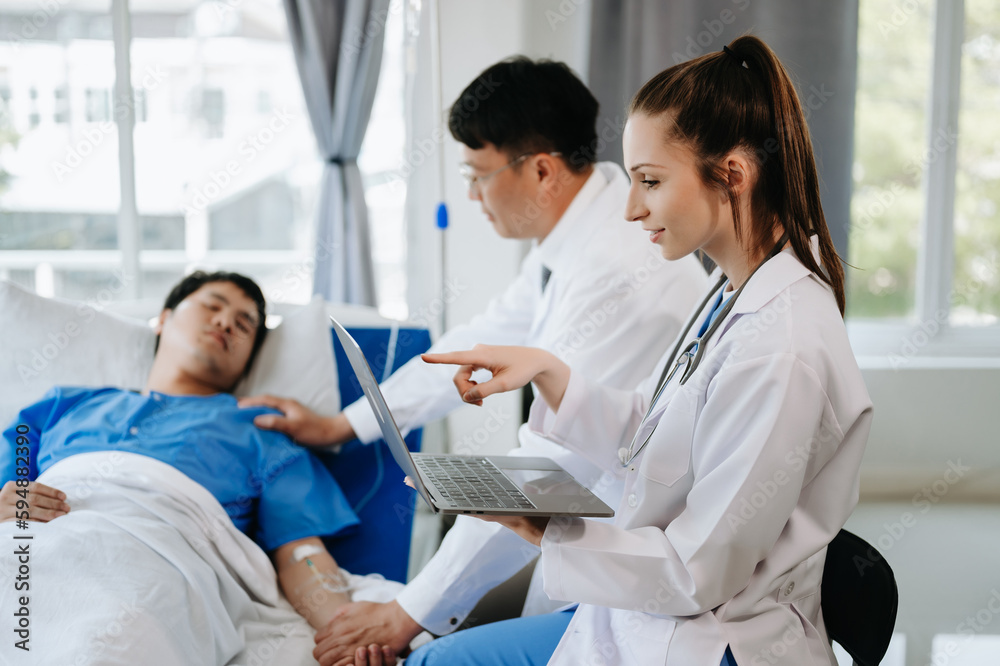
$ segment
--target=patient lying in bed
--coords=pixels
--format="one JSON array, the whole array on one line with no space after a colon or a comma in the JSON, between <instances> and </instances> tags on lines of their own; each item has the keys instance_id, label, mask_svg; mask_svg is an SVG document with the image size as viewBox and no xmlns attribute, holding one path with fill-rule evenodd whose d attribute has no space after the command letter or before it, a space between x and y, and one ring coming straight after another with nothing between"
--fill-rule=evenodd
<instances>
[{"instance_id":1,"label":"patient lying in bed","mask_svg":"<svg viewBox=\"0 0 1000 666\"><path fill-rule=\"evenodd\" d=\"M319 538L348 530L359 522L330 473L310 454L280 435L255 428L252 421L261 409L238 409L230 390L250 366L266 334L263 297L254 282L237 274L193 274L170 293L157 325L158 345L150 376L143 391L54 387L42 400L24 409L4 433L6 444L0 453L0 538L17 546L30 565L28 577L5 582L0 589L0 609L26 610L15 634L33 663L86 664L315 664L311 629L325 626L353 588L365 589L358 598L377 599L395 591L341 571ZM19 570L17 556L5 555L0 576Z\"/></svg>"}]
</instances>

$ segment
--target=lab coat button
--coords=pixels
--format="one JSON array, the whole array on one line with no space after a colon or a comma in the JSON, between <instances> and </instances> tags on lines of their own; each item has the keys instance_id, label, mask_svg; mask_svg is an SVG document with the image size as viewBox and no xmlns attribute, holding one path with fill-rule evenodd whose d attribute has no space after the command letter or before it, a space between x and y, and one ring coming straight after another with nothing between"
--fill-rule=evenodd
<instances>
[{"instance_id":1,"label":"lab coat button","mask_svg":"<svg viewBox=\"0 0 1000 666\"><path fill-rule=\"evenodd\" d=\"M785 596L789 596L792 592L794 589L795 584L794 581L793 582L789 582L789 584L785 587L784 594Z\"/></svg>"},{"instance_id":2,"label":"lab coat button","mask_svg":"<svg viewBox=\"0 0 1000 666\"><path fill-rule=\"evenodd\" d=\"M139 431L137 427L134 426L129 429L129 433L133 436L137 435Z\"/></svg>"},{"instance_id":3,"label":"lab coat button","mask_svg":"<svg viewBox=\"0 0 1000 666\"><path fill-rule=\"evenodd\" d=\"M637 496L634 494L630 494L627 499L629 507L633 507L633 508L637 506Z\"/></svg>"}]
</instances>

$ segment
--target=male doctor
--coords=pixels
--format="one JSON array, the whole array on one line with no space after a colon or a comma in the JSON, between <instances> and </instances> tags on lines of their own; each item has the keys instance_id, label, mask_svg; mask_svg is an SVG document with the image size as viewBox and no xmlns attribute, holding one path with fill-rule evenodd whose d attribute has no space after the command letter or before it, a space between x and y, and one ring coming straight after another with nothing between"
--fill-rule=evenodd
<instances>
[{"instance_id":1,"label":"male doctor","mask_svg":"<svg viewBox=\"0 0 1000 666\"><path fill-rule=\"evenodd\" d=\"M465 350L477 344L530 345L549 350L594 381L629 389L644 378L675 336L706 285L706 274L694 258L665 262L643 234L625 223L623 216L630 181L617 164L595 163L597 100L565 64L517 57L490 66L463 91L450 110L449 131L463 146L462 172L470 193L501 237L534 241L515 281L476 318L445 333L430 351ZM400 653L423 628L438 636L455 631L486 592L515 574L538 554L514 533L495 524L459 516L432 560L392 603L351 603L317 637L316 657L323 666L349 660L356 645L389 645ZM380 438L379 426L366 400L359 400L331 419L317 416L295 402L266 395L243 400L240 405L268 405L285 413L256 417L258 427L281 430L305 445L331 445L357 438L367 443ZM396 421L404 433L442 416L463 404L452 382L453 368L429 365L414 358L381 386ZM514 454L551 457L613 507L620 503L622 489L612 475L522 426ZM532 580L524 614L545 612L561 605L546 599L539 580Z\"/></svg>"}]
</instances>

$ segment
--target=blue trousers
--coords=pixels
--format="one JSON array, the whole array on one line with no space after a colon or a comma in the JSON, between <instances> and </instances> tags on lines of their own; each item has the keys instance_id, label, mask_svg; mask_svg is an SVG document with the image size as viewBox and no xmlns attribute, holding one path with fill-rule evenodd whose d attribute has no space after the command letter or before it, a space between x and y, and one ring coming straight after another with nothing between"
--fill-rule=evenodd
<instances>
[{"instance_id":1,"label":"blue trousers","mask_svg":"<svg viewBox=\"0 0 1000 666\"><path fill-rule=\"evenodd\" d=\"M549 660L573 616L573 610L502 621L484 625L461 631L439 638L415 651L405 661L406 666L544 666ZM719 666L737 666L728 646Z\"/></svg>"}]
</instances>

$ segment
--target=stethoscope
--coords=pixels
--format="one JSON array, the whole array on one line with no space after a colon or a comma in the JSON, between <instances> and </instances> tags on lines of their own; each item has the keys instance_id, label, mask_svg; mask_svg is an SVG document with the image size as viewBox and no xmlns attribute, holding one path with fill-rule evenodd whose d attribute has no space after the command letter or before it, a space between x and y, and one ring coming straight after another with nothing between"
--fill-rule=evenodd
<instances>
[{"instance_id":1,"label":"stethoscope","mask_svg":"<svg viewBox=\"0 0 1000 666\"><path fill-rule=\"evenodd\" d=\"M637 449L635 447L642 430L642 426L652 413L661 394L682 365L686 366L678 383L683 386L700 364L707 343L723 323L740 295L754 274L768 261L777 255L787 242L788 237L785 233L765 259L760 262L734 294L728 299L704 333L690 341L678 356L682 343L712 297L717 295L729 279L723 274L717 283L707 294L696 311L696 315L689 320L670 355L671 361L666 364L659 380L658 385L648 408L628 447L619 447L618 454L622 467L627 467L644 448L651 438L656 426L651 429Z\"/></svg>"}]
</instances>

